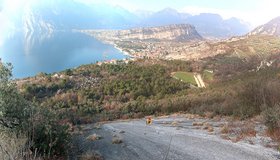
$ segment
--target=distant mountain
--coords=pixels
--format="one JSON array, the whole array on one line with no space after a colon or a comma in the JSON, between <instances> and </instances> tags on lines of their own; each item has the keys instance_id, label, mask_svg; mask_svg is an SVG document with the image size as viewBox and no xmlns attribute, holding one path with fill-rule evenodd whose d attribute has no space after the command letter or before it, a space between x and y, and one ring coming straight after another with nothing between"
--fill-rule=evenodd
<instances>
[{"instance_id":1,"label":"distant mountain","mask_svg":"<svg viewBox=\"0 0 280 160\"><path fill-rule=\"evenodd\" d=\"M22 14L22 21L26 30L33 30L40 31L48 29L62 30L79 29L121 29L131 27L137 20L137 16L131 13L126 10L119 7L115 7L107 5L97 5L91 6L72 0L62 0L58 1L50 0L48 1L41 1L34 5L27 6L24 10Z\"/></svg>"},{"instance_id":2,"label":"distant mountain","mask_svg":"<svg viewBox=\"0 0 280 160\"><path fill-rule=\"evenodd\" d=\"M248 33L249 29L248 25L245 24L236 18L232 18L227 20L224 20L220 15L216 14L207 13L203 13L198 15L188 17L186 21L191 24L195 26L200 34L205 37L212 38L227 38L232 36L236 36L243 35L247 33Z\"/></svg>"},{"instance_id":3,"label":"distant mountain","mask_svg":"<svg viewBox=\"0 0 280 160\"><path fill-rule=\"evenodd\" d=\"M127 30L112 30L102 31L94 30L90 30L82 31L88 34L93 36L98 39L109 42L116 41L170 41L182 42L191 41L196 41L201 40L203 39L196 30L194 26L187 24L177 24L173 25L155 27L143 28L139 28Z\"/></svg>"},{"instance_id":4,"label":"distant mountain","mask_svg":"<svg viewBox=\"0 0 280 160\"><path fill-rule=\"evenodd\" d=\"M186 23L187 18L191 16L190 14L182 13L180 13L176 10L169 8L167 8L165 9L155 13L151 14L143 19L142 20L139 25L140 25L143 27L159 26L175 24L182 24Z\"/></svg>"},{"instance_id":5,"label":"distant mountain","mask_svg":"<svg viewBox=\"0 0 280 160\"><path fill-rule=\"evenodd\" d=\"M250 31L249 35L267 35L280 36L280 17L278 17L274 19L265 24L258 27L251 32Z\"/></svg>"},{"instance_id":6,"label":"distant mountain","mask_svg":"<svg viewBox=\"0 0 280 160\"><path fill-rule=\"evenodd\" d=\"M43 0L41 1L34 1L34 4L26 6L18 15L22 17L17 18L15 23L17 28L23 28L26 33L38 32L47 33L56 30L69 30L76 29L80 30L89 29L125 29L141 27L151 27L176 24L190 24L196 27L197 31L204 37L209 38L229 38L227 37L242 35L248 32L248 26L246 25L236 18L232 18L224 21L220 15L206 13L194 16L186 13L181 13L173 9L169 8L154 13L141 11L141 13L132 13L120 7L107 5L108 4L98 4L90 5L73 0Z\"/></svg>"},{"instance_id":7,"label":"distant mountain","mask_svg":"<svg viewBox=\"0 0 280 160\"><path fill-rule=\"evenodd\" d=\"M197 15L193 16L189 14L185 13L181 13L176 10L170 8L166 8L166 9L156 12L152 14L150 12L149 16L144 16L146 17L142 19L142 21L137 25L145 27L150 26L158 26L174 24L181 24L186 23L194 25L199 33L204 37L209 38L228 38L232 36L238 36L243 35L249 32L249 25L236 18L232 18L225 20L219 15L218 14L204 13Z\"/></svg>"}]
</instances>

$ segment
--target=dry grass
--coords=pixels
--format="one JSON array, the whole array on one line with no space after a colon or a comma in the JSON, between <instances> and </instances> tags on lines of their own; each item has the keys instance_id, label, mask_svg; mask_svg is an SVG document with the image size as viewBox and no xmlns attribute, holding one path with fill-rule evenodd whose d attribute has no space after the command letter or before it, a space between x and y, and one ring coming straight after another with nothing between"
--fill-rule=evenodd
<instances>
[{"instance_id":1,"label":"dry grass","mask_svg":"<svg viewBox=\"0 0 280 160\"><path fill-rule=\"evenodd\" d=\"M204 122L203 125L203 129L206 130L210 127L212 126L207 122Z\"/></svg>"},{"instance_id":2,"label":"dry grass","mask_svg":"<svg viewBox=\"0 0 280 160\"><path fill-rule=\"evenodd\" d=\"M222 135L223 134L228 134L230 131L229 127L226 123L226 125L223 125L220 131Z\"/></svg>"},{"instance_id":3,"label":"dry grass","mask_svg":"<svg viewBox=\"0 0 280 160\"><path fill-rule=\"evenodd\" d=\"M193 122L193 124L191 125L196 126L203 126L203 123L201 122Z\"/></svg>"},{"instance_id":4,"label":"dry grass","mask_svg":"<svg viewBox=\"0 0 280 160\"><path fill-rule=\"evenodd\" d=\"M119 144L123 143L123 140L119 137L113 137L112 142L112 144Z\"/></svg>"},{"instance_id":5,"label":"dry grass","mask_svg":"<svg viewBox=\"0 0 280 160\"><path fill-rule=\"evenodd\" d=\"M209 132L214 132L214 127L210 124L208 122L204 122L203 124L203 128L201 129L206 130Z\"/></svg>"},{"instance_id":6,"label":"dry grass","mask_svg":"<svg viewBox=\"0 0 280 160\"><path fill-rule=\"evenodd\" d=\"M94 141L102 139L102 136L101 136L97 134L93 134L89 136L85 139L89 140Z\"/></svg>"},{"instance_id":7,"label":"dry grass","mask_svg":"<svg viewBox=\"0 0 280 160\"><path fill-rule=\"evenodd\" d=\"M24 137L18 138L14 135L10 134L7 134L3 132L1 133L0 134L0 159L6 160L7 159L16 160L25 159L22 157L29 157L29 156L31 153L27 151L25 145L27 141L27 138Z\"/></svg>"},{"instance_id":8,"label":"dry grass","mask_svg":"<svg viewBox=\"0 0 280 160\"><path fill-rule=\"evenodd\" d=\"M103 160L102 156L99 155L99 154L92 152L88 152L84 154L78 159L81 160Z\"/></svg>"},{"instance_id":9,"label":"dry grass","mask_svg":"<svg viewBox=\"0 0 280 160\"><path fill-rule=\"evenodd\" d=\"M280 129L279 128L272 131L267 131L267 135L273 139L273 140L277 141L279 145L278 149L280 152Z\"/></svg>"},{"instance_id":10,"label":"dry grass","mask_svg":"<svg viewBox=\"0 0 280 160\"><path fill-rule=\"evenodd\" d=\"M214 128L211 126L209 127L208 127L207 131L210 132L214 132Z\"/></svg>"},{"instance_id":11,"label":"dry grass","mask_svg":"<svg viewBox=\"0 0 280 160\"><path fill-rule=\"evenodd\" d=\"M205 115L204 118L206 118L210 119L214 118L214 113L212 112L207 112L203 115Z\"/></svg>"},{"instance_id":12,"label":"dry grass","mask_svg":"<svg viewBox=\"0 0 280 160\"><path fill-rule=\"evenodd\" d=\"M221 135L221 138L225 140L230 140L230 138L226 135Z\"/></svg>"},{"instance_id":13,"label":"dry grass","mask_svg":"<svg viewBox=\"0 0 280 160\"><path fill-rule=\"evenodd\" d=\"M237 142L242 140L248 137L255 137L257 132L256 132L254 123L249 122L232 122L230 123L225 125L224 124L220 130L220 133L225 135L226 133L227 137L231 137L232 142Z\"/></svg>"},{"instance_id":14,"label":"dry grass","mask_svg":"<svg viewBox=\"0 0 280 160\"><path fill-rule=\"evenodd\" d=\"M241 138L250 137L254 137L256 136L256 132L255 127L254 125L249 123L250 124L245 124L245 125L240 127L241 131L240 132Z\"/></svg>"},{"instance_id":15,"label":"dry grass","mask_svg":"<svg viewBox=\"0 0 280 160\"><path fill-rule=\"evenodd\" d=\"M189 119L197 119L202 118L198 115L194 114L186 114L186 118Z\"/></svg>"},{"instance_id":16,"label":"dry grass","mask_svg":"<svg viewBox=\"0 0 280 160\"><path fill-rule=\"evenodd\" d=\"M174 121L170 124L174 127L178 126L178 122L176 121Z\"/></svg>"}]
</instances>

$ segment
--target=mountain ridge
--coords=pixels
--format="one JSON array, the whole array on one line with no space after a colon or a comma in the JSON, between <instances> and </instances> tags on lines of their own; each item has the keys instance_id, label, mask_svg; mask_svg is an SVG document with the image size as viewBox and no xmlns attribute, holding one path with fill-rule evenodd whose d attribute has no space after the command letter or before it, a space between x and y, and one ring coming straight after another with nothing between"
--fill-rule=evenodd
<instances>
[{"instance_id":1,"label":"mountain ridge","mask_svg":"<svg viewBox=\"0 0 280 160\"><path fill-rule=\"evenodd\" d=\"M51 0L39 5L31 6L27 6L30 8L20 12L20 16L15 23L16 28L22 28L27 31L34 30L38 30L44 32L47 30L71 30L75 29L79 30L90 29L126 29L142 27L150 27L177 24L190 24L196 27L196 29L204 38L228 38L232 36L237 36L245 34L249 32L248 26L242 24L240 20L236 19L230 19L226 20L222 19L220 15L207 13L194 16L187 13L183 13L171 8L167 8L157 12L148 13L142 12L141 15L138 15L123 8L103 4L91 5L84 4L73 0L62 0L58 2L53 0ZM145 15L147 16L140 16Z\"/></svg>"},{"instance_id":2,"label":"mountain ridge","mask_svg":"<svg viewBox=\"0 0 280 160\"><path fill-rule=\"evenodd\" d=\"M278 17L277 17L273 19L267 23L259 26L249 33L249 35L265 35L280 36L280 16Z\"/></svg>"},{"instance_id":3,"label":"mountain ridge","mask_svg":"<svg viewBox=\"0 0 280 160\"><path fill-rule=\"evenodd\" d=\"M126 30L107 30L109 31L103 30L99 31L95 30L86 30L81 32L83 32L93 36L98 39L102 40L103 41L117 41L115 40L130 41L136 40L145 41L179 41L177 42L193 41L202 40L203 39L201 35L196 31L195 27L189 24L172 24L174 25L169 25L154 27L145 27Z\"/></svg>"}]
</instances>

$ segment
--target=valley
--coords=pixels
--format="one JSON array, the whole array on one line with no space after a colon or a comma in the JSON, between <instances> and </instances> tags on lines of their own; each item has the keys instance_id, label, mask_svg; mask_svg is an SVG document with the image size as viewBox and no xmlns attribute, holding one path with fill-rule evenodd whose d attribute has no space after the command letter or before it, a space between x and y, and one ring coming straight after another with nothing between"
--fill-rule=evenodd
<instances>
[{"instance_id":1,"label":"valley","mask_svg":"<svg viewBox=\"0 0 280 160\"><path fill-rule=\"evenodd\" d=\"M0 159L7 160L127 160L181 160L185 159L202 160L280 160L280 17L276 17L278 9L275 4L268 9L270 4L263 0L251 2L237 0L222 2L215 0L199 2L195 1L157 1L99 0L5 0L0 2L0 17L2 34L0 36Z\"/></svg>"},{"instance_id":2,"label":"valley","mask_svg":"<svg viewBox=\"0 0 280 160\"><path fill-rule=\"evenodd\" d=\"M279 79L280 67L279 52L280 41L279 37L270 35L247 35L239 37L234 37L226 40L212 41L204 39L189 25L171 25L171 26L115 31L105 31L85 30L79 31L99 40L110 44L132 56L132 59L102 62L96 64L84 65L77 68L51 74L42 74L21 80L16 80L18 90L28 100L41 107L45 107L55 112L61 121L70 127L71 141L72 146L84 146L80 148L72 148L74 156L104 157L108 159L123 159L122 154L129 158L148 159L158 159L169 145L170 147L170 158L175 159L182 159L182 157L188 157L192 159L202 159L210 155L218 159L222 159L238 155L237 159L253 159L257 157L261 159L279 159L278 153L280 140L278 127L279 119L271 117L279 117L279 113L274 111L280 99L278 91L280 87ZM142 117L171 115L178 112L177 116L165 119L155 118L154 124L146 127ZM229 149L221 154L216 154L218 150L209 150L210 146L222 146ZM175 144L169 144L165 137L170 134L173 129ZM203 148L209 152L186 154L189 150L194 151L198 148ZM146 145L150 145L151 141L160 151L151 149L145 150ZM183 119L179 119L185 114L192 114ZM185 139L190 139L184 143L178 143ZM195 146L191 139L197 139ZM202 144L210 144L206 149ZM258 152L252 151L259 148Z\"/></svg>"},{"instance_id":3,"label":"valley","mask_svg":"<svg viewBox=\"0 0 280 160\"><path fill-rule=\"evenodd\" d=\"M96 38L103 42L111 44L118 48L122 51L136 58L150 58L172 60L197 60L218 55L222 55L226 54L243 59L253 56L256 56L264 59L272 55L280 52L280 38L276 36L267 34L262 34L256 35L250 34L238 37L234 37L224 40L213 41L202 38L193 27L191 32L188 27L183 25L175 25L173 26L167 26L151 28L137 29L130 30L110 31L102 30L104 31L86 30L79 31L86 34L87 34ZM164 27L167 31L161 30ZM160 32L153 32L160 30ZM163 35L167 37L159 36Z\"/></svg>"}]
</instances>

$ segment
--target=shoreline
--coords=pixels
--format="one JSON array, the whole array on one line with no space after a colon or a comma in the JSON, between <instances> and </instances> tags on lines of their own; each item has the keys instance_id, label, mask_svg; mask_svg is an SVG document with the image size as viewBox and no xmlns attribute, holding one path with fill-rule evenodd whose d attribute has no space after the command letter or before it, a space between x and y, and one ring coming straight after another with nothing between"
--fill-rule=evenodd
<instances>
[{"instance_id":1,"label":"shoreline","mask_svg":"<svg viewBox=\"0 0 280 160\"><path fill-rule=\"evenodd\" d=\"M112 43L113 47L122 53L130 58L139 58L135 56L130 54L129 52L125 51L121 48L119 47L114 43L113 44Z\"/></svg>"},{"instance_id":2,"label":"shoreline","mask_svg":"<svg viewBox=\"0 0 280 160\"><path fill-rule=\"evenodd\" d=\"M122 53L124 55L128 56L128 58L141 58L136 56L135 56L126 51L125 51L121 48L117 46L117 44L112 41L105 40L99 37L94 36L94 35L89 32L88 32L85 30L77 30L77 32L79 32L83 34L85 34L98 40L105 44L107 44L111 45L116 49Z\"/></svg>"}]
</instances>

